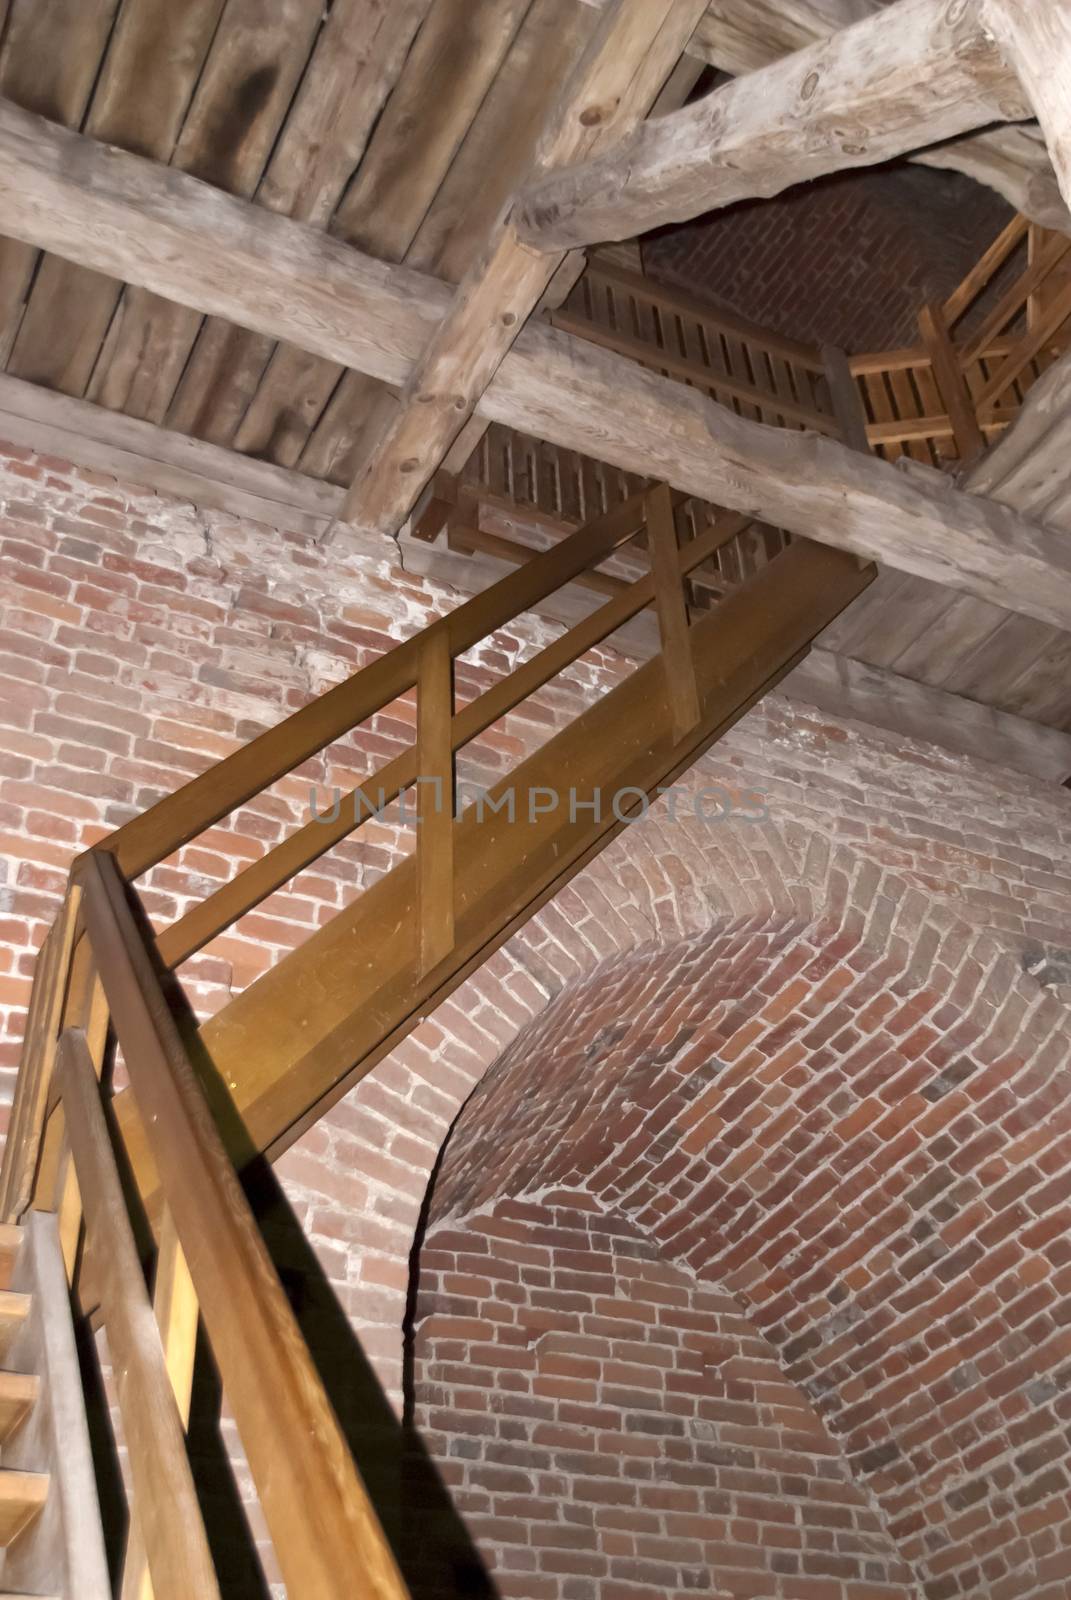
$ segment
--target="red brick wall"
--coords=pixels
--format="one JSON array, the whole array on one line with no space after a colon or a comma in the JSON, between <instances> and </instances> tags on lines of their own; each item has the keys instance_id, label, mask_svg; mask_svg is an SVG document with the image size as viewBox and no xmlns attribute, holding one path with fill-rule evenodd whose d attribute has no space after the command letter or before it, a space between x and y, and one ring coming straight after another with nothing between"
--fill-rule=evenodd
<instances>
[{"instance_id":1,"label":"red brick wall","mask_svg":"<svg viewBox=\"0 0 1071 1600\"><path fill-rule=\"evenodd\" d=\"M862 874L838 923L775 914L609 963L561 995L489 1071L459 1119L435 1185L429 1246L435 1273L444 1242L511 1196L540 1205L561 1188L625 1221L657 1258L734 1297L794 1383L816 1403L854 1479L928 1599L1056 1600L1071 1579L1071 1366L1071 1048L1065 1007L1016 994L1012 966L988 940L932 910L922 895L877 893ZM827 1586L735 1588L715 1569L727 1592L843 1600L832 1568L803 1567ZM466 1357L456 1338L452 1361L490 1365L482 1327ZM506 1307L499 1342L518 1342Z\"/></svg>"},{"instance_id":2,"label":"red brick wall","mask_svg":"<svg viewBox=\"0 0 1071 1600\"><path fill-rule=\"evenodd\" d=\"M272 1202L281 1222L297 1220L281 1250L311 1329L333 1324L320 1350L337 1349L334 1308L341 1307L396 1407L401 1404L409 1259L429 1176L460 1105L512 1039L603 961L721 931L754 917L885 930L891 959L916 948L920 903L943 940L952 924L982 942L968 967L993 1030L1033 1029L1016 1048L1033 1063L1038 1029L1067 1024L1056 979L1071 968L1071 816L1067 792L769 699L688 776L675 820L667 801L627 832L392 1054L276 1167L286 1198ZM74 851L456 601L450 590L398 571L393 546L359 538L329 547L185 505L18 451L0 452L0 830L2 834L0 1040L9 1094L33 959ZM403 831L374 824L191 963L183 976L200 1011L215 1009L344 903L408 845ZM308 814L306 781L285 783L159 871L145 887L151 914L169 920ZM480 771L498 771L620 674L621 660L601 650L479 750ZM318 783L346 783L401 746L412 710L402 705L311 768ZM767 795L768 821L703 824L692 818L689 793L719 781ZM469 694L550 632L536 622L516 626L471 660L461 678ZM1025 1139L1036 1163L1054 1159L1032 1130L1048 1128L1063 1065L1039 1083L1019 1075L1008 1092L1027 1099ZM355 1383L359 1352L335 1375L340 1409L358 1425L370 1392ZM310 1242L325 1282L306 1293ZM1065 1268L1052 1241L1045 1295ZM924 942L911 983L922 984L933 956ZM1015 1431L1001 1464L1029 1448ZM1025 1560L1041 1563L1053 1555L1034 1541ZM945 1095L934 1116L960 1103Z\"/></svg>"},{"instance_id":3,"label":"red brick wall","mask_svg":"<svg viewBox=\"0 0 1071 1600\"><path fill-rule=\"evenodd\" d=\"M623 1216L602 1211L590 1195L555 1191L536 1203L506 1202L458 1223L433 1228L421 1252L415 1359L415 1419L490 1567L496 1591L506 1599L689 1600L694 1594L807 1600L904 1600L915 1594L912 1577L810 1401L782 1372L774 1348L754 1330L732 1297L664 1258L657 1246ZM458 1592L437 1540L428 1539L430 1564L444 1599Z\"/></svg>"},{"instance_id":4,"label":"red brick wall","mask_svg":"<svg viewBox=\"0 0 1071 1600\"><path fill-rule=\"evenodd\" d=\"M958 175L913 167L877 172L846 173L768 201L748 202L663 232L644 242L644 269L652 276L678 283L774 332L819 344L827 342L855 352L880 350L918 342L917 316L925 301L946 298L1012 216L996 194Z\"/></svg>"}]
</instances>

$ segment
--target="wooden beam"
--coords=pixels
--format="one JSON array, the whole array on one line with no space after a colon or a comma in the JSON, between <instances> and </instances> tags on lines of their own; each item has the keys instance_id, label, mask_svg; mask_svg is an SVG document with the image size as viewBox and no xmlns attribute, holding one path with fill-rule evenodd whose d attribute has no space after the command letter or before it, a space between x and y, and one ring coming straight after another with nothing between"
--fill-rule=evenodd
<instances>
[{"instance_id":1,"label":"wooden beam","mask_svg":"<svg viewBox=\"0 0 1071 1600\"><path fill-rule=\"evenodd\" d=\"M334 485L165 428L4 374L0 374L0 440L67 459L78 466L112 474L120 480L189 500L200 507L225 511L282 530L320 539L330 528L342 503L343 491Z\"/></svg>"},{"instance_id":2,"label":"wooden beam","mask_svg":"<svg viewBox=\"0 0 1071 1600\"><path fill-rule=\"evenodd\" d=\"M522 245L506 213L497 220L486 248L462 281L450 309L411 376L384 429L373 436L341 510L344 521L394 534L400 527L475 409L477 400L561 267L565 253L537 253ZM685 48L707 0L612 0L550 119L537 155L536 170L547 170L611 147L647 113Z\"/></svg>"},{"instance_id":3,"label":"wooden beam","mask_svg":"<svg viewBox=\"0 0 1071 1600\"><path fill-rule=\"evenodd\" d=\"M1071 11L1058 0L983 0L985 21L1017 73L1028 100L1038 119L1064 200L1071 206Z\"/></svg>"},{"instance_id":4,"label":"wooden beam","mask_svg":"<svg viewBox=\"0 0 1071 1600\"><path fill-rule=\"evenodd\" d=\"M934 744L950 751L1061 785L1071 774L1071 735L831 651L816 648L783 682L778 692L818 707L832 715L857 721L915 741Z\"/></svg>"},{"instance_id":5,"label":"wooden beam","mask_svg":"<svg viewBox=\"0 0 1071 1600\"><path fill-rule=\"evenodd\" d=\"M819 41L881 10L883 0L712 0L688 47L696 56L734 76L756 71L785 55ZM1000 194L1015 210L1045 228L1071 231L1071 220L1042 140L1032 126L1006 126L972 134L910 155L911 163L960 172ZM586 0L590 4L604 4L606 0Z\"/></svg>"},{"instance_id":6,"label":"wooden beam","mask_svg":"<svg viewBox=\"0 0 1071 1600\"><path fill-rule=\"evenodd\" d=\"M877 164L992 122L1018 119L1029 113L1017 80L984 27L978 4L950 8L946 0L898 0L897 4L809 48L720 89L693 106L643 126L614 150L538 180L522 197L515 218L519 236L537 249L561 250L603 240L628 238L750 197L775 195L788 187L840 169Z\"/></svg>"},{"instance_id":7,"label":"wooden beam","mask_svg":"<svg viewBox=\"0 0 1071 1600\"><path fill-rule=\"evenodd\" d=\"M700 393L560 331L534 323L525 328L478 403L479 415L778 526L944 583L1064 628L1071 627L1071 553L1065 539L993 503L965 494L937 470L865 459L833 439L770 428L738 416ZM3 102L0 106L0 197L5 231L154 290L402 385L449 307L451 291L426 275L373 260L319 232L218 191L190 176L99 145Z\"/></svg>"}]
</instances>

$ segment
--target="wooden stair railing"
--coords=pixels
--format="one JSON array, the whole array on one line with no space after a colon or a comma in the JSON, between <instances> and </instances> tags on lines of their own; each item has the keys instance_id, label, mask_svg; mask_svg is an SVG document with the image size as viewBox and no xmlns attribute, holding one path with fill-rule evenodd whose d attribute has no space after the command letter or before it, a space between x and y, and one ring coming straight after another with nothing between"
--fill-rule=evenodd
<instances>
[{"instance_id":1,"label":"wooden stair railing","mask_svg":"<svg viewBox=\"0 0 1071 1600\"><path fill-rule=\"evenodd\" d=\"M67 959L42 962L42 1007L60 1020L57 1037L40 1029L29 1041L20 1079L23 1131L31 1104L50 1099L51 1113L37 1174L36 1205L44 1210L51 1187L73 1288L97 1307L108 1341L132 1483L132 1518L122 1590L123 1600L213 1600L220 1595L184 1439L200 1314L290 1595L347 1600L356 1590L380 1600L403 1600L407 1593L193 1069L115 856L103 850L79 858L59 927ZM101 1098L100 1075L108 1029L113 1029L160 1177L162 1200L156 1216L161 1239L154 1302L150 1302ZM25 1173L11 1186L29 1147L21 1141L5 1169L4 1195L26 1193ZM73 961L68 930L74 925L78 940Z\"/></svg>"},{"instance_id":2,"label":"wooden stair railing","mask_svg":"<svg viewBox=\"0 0 1071 1600\"><path fill-rule=\"evenodd\" d=\"M705 749L803 657L814 637L870 583L874 570L848 554L798 540L714 605L691 606L691 584L747 526L746 517L719 512L699 534L682 514L684 497L654 485L569 535L131 821L74 864L68 896L38 961L27 1037L0 1184L1 1215L15 1221L28 1206L57 1211L69 1274L85 1305L99 1308L122 1377L118 1394L134 1482L124 1597L216 1594L182 1441L199 1310L250 1465L291 1595L400 1597L405 1591L235 1174L256 1151L277 1155ZM189 1038L174 1017L160 978L408 789L417 792L416 849ZM416 741L341 801L334 817L311 820L156 936L138 915L132 881L369 717L415 688ZM661 649L472 804L454 811L456 753L646 608L653 608ZM466 705L456 706L452 670L458 656L637 541L648 552L639 577L615 580L583 618ZM154 1306L148 1300L101 1103L110 1035L118 1045L129 1082L109 1102L131 1180L161 1241Z\"/></svg>"}]
</instances>

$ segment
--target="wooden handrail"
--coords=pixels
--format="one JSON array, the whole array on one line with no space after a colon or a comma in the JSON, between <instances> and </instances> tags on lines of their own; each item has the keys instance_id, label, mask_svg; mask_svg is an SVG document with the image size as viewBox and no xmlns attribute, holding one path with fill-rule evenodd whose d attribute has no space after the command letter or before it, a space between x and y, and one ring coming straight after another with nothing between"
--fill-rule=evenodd
<instances>
[{"instance_id":1,"label":"wooden handrail","mask_svg":"<svg viewBox=\"0 0 1071 1600\"><path fill-rule=\"evenodd\" d=\"M79 861L84 917L130 1079L201 1308L206 1329L287 1586L295 1600L349 1600L356 1588L372 1600L406 1600L407 1593L208 1107L128 903L126 887L113 856L89 854Z\"/></svg>"},{"instance_id":2,"label":"wooden handrail","mask_svg":"<svg viewBox=\"0 0 1071 1600\"><path fill-rule=\"evenodd\" d=\"M1027 218L1017 214L943 304L944 319L952 329L1022 241L1026 238L1030 225Z\"/></svg>"},{"instance_id":3,"label":"wooden handrail","mask_svg":"<svg viewBox=\"0 0 1071 1600\"><path fill-rule=\"evenodd\" d=\"M628 356L636 361L706 389L727 394L742 403L775 413L816 431L830 433L836 430L835 420L829 415L769 389L761 389L717 368L683 357L654 344L567 312L553 312L550 318L553 326L571 334Z\"/></svg>"},{"instance_id":4,"label":"wooden handrail","mask_svg":"<svg viewBox=\"0 0 1071 1600\"><path fill-rule=\"evenodd\" d=\"M1003 294L978 329L959 350L961 364L966 367L988 350L996 337L1004 332L1009 322L1024 310L1029 299L1047 279L1071 249L1071 237L1059 234L1047 244L1038 257L1027 269Z\"/></svg>"},{"instance_id":5,"label":"wooden handrail","mask_svg":"<svg viewBox=\"0 0 1071 1600\"><path fill-rule=\"evenodd\" d=\"M30 1203L47 1103L53 1077L62 1015L70 974L78 924L80 889L70 886L56 922L51 927L36 963L22 1059L16 1086L0 1178L0 1220L15 1223Z\"/></svg>"},{"instance_id":6,"label":"wooden handrail","mask_svg":"<svg viewBox=\"0 0 1071 1600\"><path fill-rule=\"evenodd\" d=\"M818 347L776 333L735 313L701 298L676 285L672 285L595 258L587 268L590 281L610 283L643 297L660 306L693 318L747 343L756 345L795 364L803 365L819 376L823 371L822 355Z\"/></svg>"}]
</instances>

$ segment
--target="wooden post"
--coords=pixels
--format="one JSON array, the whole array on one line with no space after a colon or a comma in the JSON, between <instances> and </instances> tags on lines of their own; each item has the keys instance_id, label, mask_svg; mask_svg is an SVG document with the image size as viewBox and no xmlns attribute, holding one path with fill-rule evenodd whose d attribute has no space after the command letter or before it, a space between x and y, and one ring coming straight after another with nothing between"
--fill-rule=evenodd
<instances>
[{"instance_id":1,"label":"wooden post","mask_svg":"<svg viewBox=\"0 0 1071 1600\"><path fill-rule=\"evenodd\" d=\"M933 303L924 306L919 317L921 335L930 359L937 388L952 425L953 436L960 461L965 465L985 450L985 442L957 353L949 335L941 307Z\"/></svg>"},{"instance_id":2,"label":"wooden post","mask_svg":"<svg viewBox=\"0 0 1071 1600\"><path fill-rule=\"evenodd\" d=\"M417 906L422 971L426 973L448 955L454 944L454 767L452 738L453 704L453 668L448 631L443 627L433 627L422 637L417 694L418 817L417 850L419 888Z\"/></svg>"},{"instance_id":3,"label":"wooden post","mask_svg":"<svg viewBox=\"0 0 1071 1600\"><path fill-rule=\"evenodd\" d=\"M31 1200L41 1147L78 922L80 891L72 886L37 958L22 1056L0 1178L0 1220L16 1222Z\"/></svg>"},{"instance_id":4,"label":"wooden post","mask_svg":"<svg viewBox=\"0 0 1071 1600\"><path fill-rule=\"evenodd\" d=\"M647 518L649 551L655 580L655 594L667 691L672 715L675 740L683 740L699 723L701 711L675 524L672 492L666 484L651 489L647 499Z\"/></svg>"},{"instance_id":5,"label":"wooden post","mask_svg":"<svg viewBox=\"0 0 1071 1600\"><path fill-rule=\"evenodd\" d=\"M870 452L868 421L860 390L846 353L837 347L825 344L821 352L833 408L843 443L865 454Z\"/></svg>"}]
</instances>

